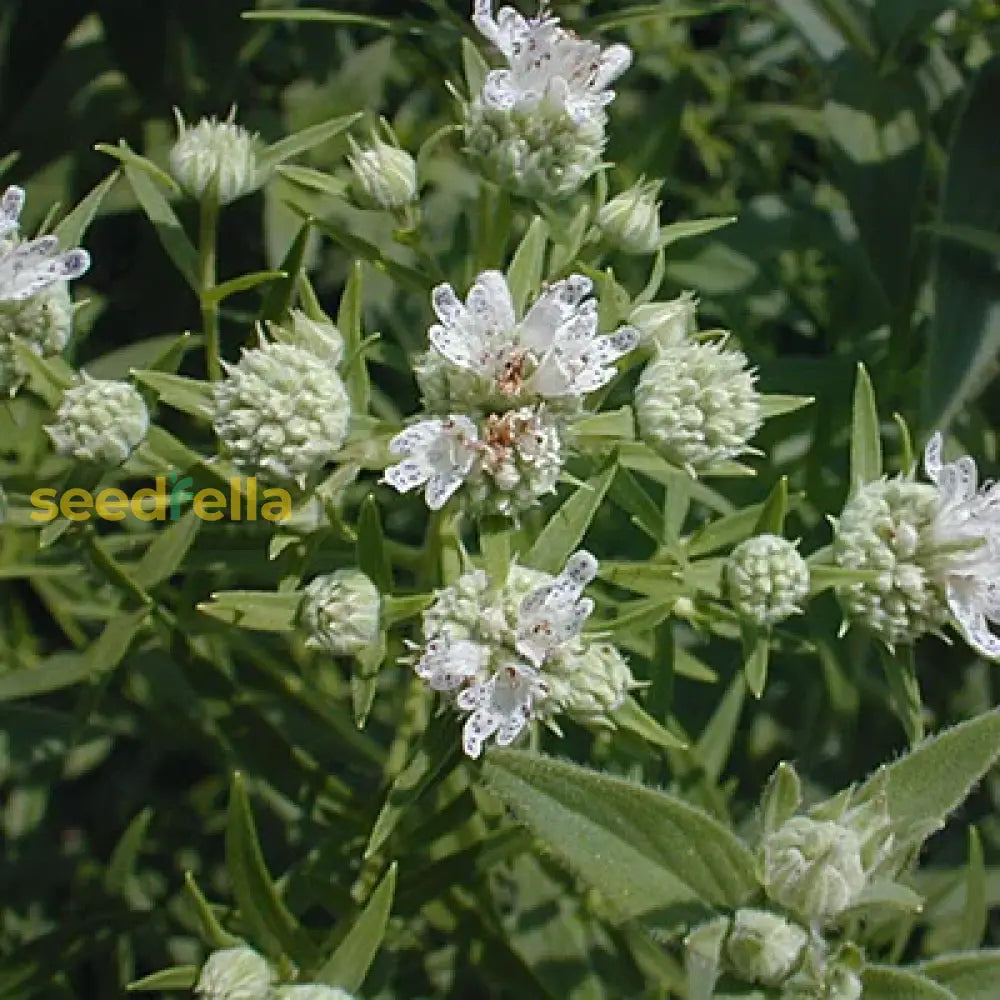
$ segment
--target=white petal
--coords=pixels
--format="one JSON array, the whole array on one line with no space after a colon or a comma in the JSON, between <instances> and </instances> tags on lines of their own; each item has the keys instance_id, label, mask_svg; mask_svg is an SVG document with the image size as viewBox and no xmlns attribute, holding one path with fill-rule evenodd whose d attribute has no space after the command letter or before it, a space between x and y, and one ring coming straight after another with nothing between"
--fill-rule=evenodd
<instances>
[{"instance_id":1,"label":"white petal","mask_svg":"<svg viewBox=\"0 0 1000 1000\"><path fill-rule=\"evenodd\" d=\"M0 259L0 301L23 301L59 280L72 280L84 274L89 267L90 259L86 251L78 248L61 254L55 254L57 243L55 237L45 237L16 247Z\"/></svg>"},{"instance_id":2,"label":"white petal","mask_svg":"<svg viewBox=\"0 0 1000 1000\"><path fill-rule=\"evenodd\" d=\"M436 511L441 509L463 484L464 477L458 470L451 470L447 472L440 472L433 475L428 482L425 492L425 499L429 509Z\"/></svg>"},{"instance_id":3,"label":"white petal","mask_svg":"<svg viewBox=\"0 0 1000 1000\"><path fill-rule=\"evenodd\" d=\"M924 454L924 463L925 473L932 482L937 483L942 467L943 438L940 432L935 432L926 444Z\"/></svg>"},{"instance_id":4,"label":"white petal","mask_svg":"<svg viewBox=\"0 0 1000 1000\"><path fill-rule=\"evenodd\" d=\"M25 193L22 188L15 186L8 186L0 200L0 238L18 229L20 216L25 202Z\"/></svg>"},{"instance_id":5,"label":"white petal","mask_svg":"<svg viewBox=\"0 0 1000 1000\"><path fill-rule=\"evenodd\" d=\"M446 359L459 368L472 371L477 370L479 366L480 346L477 339L470 338L465 329L460 327L446 327L442 325L433 325L429 331L429 340L433 348Z\"/></svg>"},{"instance_id":6,"label":"white petal","mask_svg":"<svg viewBox=\"0 0 1000 1000\"><path fill-rule=\"evenodd\" d=\"M398 492L405 493L424 484L431 475L432 471L425 462L417 459L408 459L400 463L388 467L382 477L382 481L396 489Z\"/></svg>"},{"instance_id":7,"label":"white petal","mask_svg":"<svg viewBox=\"0 0 1000 1000\"><path fill-rule=\"evenodd\" d=\"M392 454L399 455L408 455L415 451L428 448L442 433L442 422L437 419L420 420L393 437L389 443L389 449Z\"/></svg>"},{"instance_id":8,"label":"white petal","mask_svg":"<svg viewBox=\"0 0 1000 1000\"><path fill-rule=\"evenodd\" d=\"M574 600L580 595L585 587L596 578L599 567L599 562L591 553L585 550L579 550L571 556L561 574L557 577L554 588L559 596Z\"/></svg>"},{"instance_id":9,"label":"white petal","mask_svg":"<svg viewBox=\"0 0 1000 1000\"><path fill-rule=\"evenodd\" d=\"M977 491L977 471L975 461L969 456L963 456L953 462L944 465L940 472L938 484L944 499L947 503L961 503L972 499Z\"/></svg>"},{"instance_id":10,"label":"white petal","mask_svg":"<svg viewBox=\"0 0 1000 1000\"><path fill-rule=\"evenodd\" d=\"M433 309L441 322L447 326L452 326L460 323L466 318L466 309L450 284L440 284L433 289L431 295Z\"/></svg>"},{"instance_id":11,"label":"white petal","mask_svg":"<svg viewBox=\"0 0 1000 1000\"><path fill-rule=\"evenodd\" d=\"M593 355L595 359L602 364L610 364L634 350L639 345L640 335L637 329L628 326L619 328L614 334L595 337Z\"/></svg>"},{"instance_id":12,"label":"white petal","mask_svg":"<svg viewBox=\"0 0 1000 1000\"><path fill-rule=\"evenodd\" d=\"M498 271L492 270L481 273L471 289L467 302L468 311L483 323L489 330L508 333L513 329L515 322L514 308L507 282L503 274Z\"/></svg>"},{"instance_id":13,"label":"white petal","mask_svg":"<svg viewBox=\"0 0 1000 1000\"><path fill-rule=\"evenodd\" d=\"M601 55L598 67L593 79L593 87L598 90L604 90L628 69L632 62L633 56L631 49L623 44L615 44L606 49Z\"/></svg>"},{"instance_id":14,"label":"white petal","mask_svg":"<svg viewBox=\"0 0 1000 1000\"><path fill-rule=\"evenodd\" d=\"M508 111L515 107L519 93L509 70L494 70L489 72L484 82L482 93L482 98L486 105L499 110Z\"/></svg>"}]
</instances>

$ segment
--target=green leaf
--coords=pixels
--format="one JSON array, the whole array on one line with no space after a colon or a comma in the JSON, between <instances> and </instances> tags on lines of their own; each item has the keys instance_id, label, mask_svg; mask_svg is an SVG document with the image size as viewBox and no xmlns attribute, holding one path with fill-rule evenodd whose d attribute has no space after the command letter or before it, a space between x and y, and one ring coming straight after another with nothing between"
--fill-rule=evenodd
<instances>
[{"instance_id":1,"label":"green leaf","mask_svg":"<svg viewBox=\"0 0 1000 1000\"><path fill-rule=\"evenodd\" d=\"M197 537L201 522L192 510L158 534L133 571L134 580L144 589L148 590L167 580L180 569L184 559Z\"/></svg>"},{"instance_id":2,"label":"green leaf","mask_svg":"<svg viewBox=\"0 0 1000 1000\"><path fill-rule=\"evenodd\" d=\"M391 910L396 883L397 867L395 861L372 894L366 906L329 959L316 974L314 978L317 983L341 988L353 994L359 991L384 939Z\"/></svg>"},{"instance_id":3,"label":"green leaf","mask_svg":"<svg viewBox=\"0 0 1000 1000\"><path fill-rule=\"evenodd\" d=\"M202 893L190 870L185 875L185 890L194 908L195 914L201 927L201 932L203 937L213 949L221 949L242 945L243 941L225 930L219 922L212 907Z\"/></svg>"},{"instance_id":4,"label":"green leaf","mask_svg":"<svg viewBox=\"0 0 1000 1000\"><path fill-rule=\"evenodd\" d=\"M847 43L843 36L812 0L775 0L776 7L790 20L799 33L823 62L831 62L847 49Z\"/></svg>"},{"instance_id":5,"label":"green leaf","mask_svg":"<svg viewBox=\"0 0 1000 1000\"><path fill-rule=\"evenodd\" d=\"M191 288L196 292L199 288L198 265L198 255L169 203L151 178L151 174L167 186L176 187L170 178L152 164L135 154L123 143L119 148L103 146L97 147L102 151L117 158L122 162L126 176L141 207L151 222L164 249L177 269Z\"/></svg>"},{"instance_id":6,"label":"green leaf","mask_svg":"<svg viewBox=\"0 0 1000 1000\"><path fill-rule=\"evenodd\" d=\"M477 47L469 38L463 37L462 42L462 59L465 79L467 84L467 90L470 100L475 98L481 93L490 69L488 64Z\"/></svg>"},{"instance_id":7,"label":"green leaf","mask_svg":"<svg viewBox=\"0 0 1000 1000\"><path fill-rule=\"evenodd\" d=\"M268 291L260 311L261 321L281 322L290 310L297 280L302 271L312 229L312 222L308 218L301 226L281 263L280 270L284 277L275 281Z\"/></svg>"},{"instance_id":8,"label":"green leaf","mask_svg":"<svg viewBox=\"0 0 1000 1000\"><path fill-rule=\"evenodd\" d=\"M362 111L329 120L307 128L288 136L268 147L257 156L258 170L265 173L283 162L321 145L325 142L348 129L363 116Z\"/></svg>"},{"instance_id":9,"label":"green leaf","mask_svg":"<svg viewBox=\"0 0 1000 1000\"><path fill-rule=\"evenodd\" d=\"M749 689L755 698L761 698L766 684L771 640L769 632L763 631L745 630L743 645L744 671Z\"/></svg>"},{"instance_id":10,"label":"green leaf","mask_svg":"<svg viewBox=\"0 0 1000 1000\"><path fill-rule=\"evenodd\" d=\"M653 745L665 749L684 749L687 745L684 740L667 729L651 716L633 696L629 696L622 705L611 714L612 720L617 727L638 737Z\"/></svg>"},{"instance_id":11,"label":"green leaf","mask_svg":"<svg viewBox=\"0 0 1000 1000\"><path fill-rule=\"evenodd\" d=\"M793 765L782 761L771 775L761 800L761 815L762 827L765 834L773 832L779 828L797 812L802 802L801 782Z\"/></svg>"},{"instance_id":12,"label":"green leaf","mask_svg":"<svg viewBox=\"0 0 1000 1000\"><path fill-rule=\"evenodd\" d=\"M287 954L299 965L312 966L316 957L315 948L282 901L266 868L242 776L234 772L231 786L226 833L226 860L233 892L242 917L253 932L257 942L271 955Z\"/></svg>"},{"instance_id":13,"label":"green leaf","mask_svg":"<svg viewBox=\"0 0 1000 1000\"><path fill-rule=\"evenodd\" d=\"M876 583L881 573L877 570L858 570L821 563L817 564L809 563L810 573L810 596L814 596L826 589L858 583Z\"/></svg>"},{"instance_id":14,"label":"green leaf","mask_svg":"<svg viewBox=\"0 0 1000 1000\"><path fill-rule=\"evenodd\" d=\"M696 808L672 796L570 764L523 751L489 749L482 774L490 787L572 872L594 886L623 917L666 915L675 908L701 904L736 908L758 889L752 853L721 824Z\"/></svg>"},{"instance_id":15,"label":"green leaf","mask_svg":"<svg viewBox=\"0 0 1000 1000\"><path fill-rule=\"evenodd\" d=\"M55 228L54 233L58 238L61 247L73 247L77 246L97 214L104 199L120 177L120 172L115 170L95 187L71 212L67 214Z\"/></svg>"},{"instance_id":16,"label":"green leaf","mask_svg":"<svg viewBox=\"0 0 1000 1000\"><path fill-rule=\"evenodd\" d=\"M125 891L128 879L135 875L135 867L145 839L148 828L153 816L153 810L147 807L133 819L116 845L104 875L104 887L110 894L119 895Z\"/></svg>"},{"instance_id":17,"label":"green leaf","mask_svg":"<svg viewBox=\"0 0 1000 1000\"><path fill-rule=\"evenodd\" d=\"M862 792L875 790L881 781L886 781L887 806L894 824L905 826L945 818L961 804L974 786L1000 758L1000 709L994 709L925 740L904 756L876 772L863 786Z\"/></svg>"},{"instance_id":18,"label":"green leaf","mask_svg":"<svg viewBox=\"0 0 1000 1000\"><path fill-rule=\"evenodd\" d=\"M215 619L246 629L264 631L283 632L294 631L302 598L301 592L229 591L214 593L211 601L197 605L197 610Z\"/></svg>"},{"instance_id":19,"label":"green leaf","mask_svg":"<svg viewBox=\"0 0 1000 1000\"><path fill-rule=\"evenodd\" d=\"M966 247L978 250L993 257L1000 256L1000 233L986 230L967 224L934 223L921 228L947 241L951 241Z\"/></svg>"},{"instance_id":20,"label":"green leaf","mask_svg":"<svg viewBox=\"0 0 1000 1000\"><path fill-rule=\"evenodd\" d=\"M864 365L858 364L853 403L850 472L850 488L852 493L857 491L861 486L879 479L882 475L882 452L877 407L872 384Z\"/></svg>"},{"instance_id":21,"label":"green leaf","mask_svg":"<svg viewBox=\"0 0 1000 1000\"><path fill-rule=\"evenodd\" d=\"M511 561L512 529L510 519L498 516L483 516L479 522L480 550L488 578L493 581L506 581Z\"/></svg>"},{"instance_id":22,"label":"green leaf","mask_svg":"<svg viewBox=\"0 0 1000 1000\"><path fill-rule=\"evenodd\" d=\"M767 419L792 413L811 405L815 402L815 397L807 396L772 394L761 394L760 401L762 419Z\"/></svg>"},{"instance_id":23,"label":"green leaf","mask_svg":"<svg viewBox=\"0 0 1000 1000\"><path fill-rule=\"evenodd\" d=\"M460 745L457 723L452 717L437 718L424 732L411 758L394 780L373 827L364 854L365 859L373 857L387 842L406 812L458 758Z\"/></svg>"},{"instance_id":24,"label":"green leaf","mask_svg":"<svg viewBox=\"0 0 1000 1000\"><path fill-rule=\"evenodd\" d=\"M785 519L787 515L789 498L787 477L782 476L764 503L754 529L754 534L767 534L782 535Z\"/></svg>"},{"instance_id":25,"label":"green leaf","mask_svg":"<svg viewBox=\"0 0 1000 1000\"><path fill-rule=\"evenodd\" d=\"M318 9L287 9L285 10L255 10L242 12L242 17L248 20L300 22L315 22L376 28L390 33L420 35L426 31L425 27L412 19L398 18L381 18L365 14Z\"/></svg>"},{"instance_id":26,"label":"green leaf","mask_svg":"<svg viewBox=\"0 0 1000 1000\"><path fill-rule=\"evenodd\" d=\"M165 372L148 370L136 370L131 373L136 382L154 391L160 401L201 420L212 420L215 411L212 383Z\"/></svg>"},{"instance_id":27,"label":"green leaf","mask_svg":"<svg viewBox=\"0 0 1000 1000\"><path fill-rule=\"evenodd\" d=\"M127 984L127 992L191 991L197 983L200 971L199 965L184 965L162 970Z\"/></svg>"},{"instance_id":28,"label":"green leaf","mask_svg":"<svg viewBox=\"0 0 1000 1000\"><path fill-rule=\"evenodd\" d=\"M923 711L912 646L903 646L891 653L887 650L882 649L882 661L889 687L890 701L893 710L902 723L910 743L914 744L924 737Z\"/></svg>"},{"instance_id":29,"label":"green leaf","mask_svg":"<svg viewBox=\"0 0 1000 1000\"><path fill-rule=\"evenodd\" d=\"M525 564L542 571L556 574L560 572L571 554L576 551L601 505L616 473L617 463L611 459L602 471L591 477L574 492L550 518L525 558Z\"/></svg>"},{"instance_id":30,"label":"green leaf","mask_svg":"<svg viewBox=\"0 0 1000 1000\"><path fill-rule=\"evenodd\" d=\"M626 405L614 410L605 411L581 418L573 423L573 440L584 442L588 439L594 439L606 446L608 440L632 440L635 436L635 422L633 409Z\"/></svg>"},{"instance_id":31,"label":"green leaf","mask_svg":"<svg viewBox=\"0 0 1000 1000\"><path fill-rule=\"evenodd\" d=\"M932 376L923 380L922 421L923 428L945 427L961 407L976 397L989 381L1000 344L1000 296L997 291L995 257L951 239L939 237L934 248L932 278L935 307L931 318L926 366ZM983 64L971 87L966 105L959 118L948 160L939 225L949 227L974 227L996 236L1000 231L1000 195L992 166L1000 159L1000 130L995 128L996 107L1000 104L1000 55Z\"/></svg>"},{"instance_id":32,"label":"green leaf","mask_svg":"<svg viewBox=\"0 0 1000 1000\"><path fill-rule=\"evenodd\" d=\"M864 1000L957 1000L955 994L920 973L898 968L875 966L869 966L864 969L862 976Z\"/></svg>"},{"instance_id":33,"label":"green leaf","mask_svg":"<svg viewBox=\"0 0 1000 1000\"><path fill-rule=\"evenodd\" d=\"M549 230L545 220L536 216L532 221L524 237L516 250L507 273L507 280L516 315L523 315L530 294L540 286L544 272L544 262Z\"/></svg>"},{"instance_id":34,"label":"green leaf","mask_svg":"<svg viewBox=\"0 0 1000 1000\"><path fill-rule=\"evenodd\" d=\"M949 990L957 1000L995 1000L1000 993L1000 950L984 950L942 955L916 966L922 974Z\"/></svg>"},{"instance_id":35,"label":"green leaf","mask_svg":"<svg viewBox=\"0 0 1000 1000\"><path fill-rule=\"evenodd\" d=\"M717 917L692 930L685 939L685 967L688 991L688 1000L712 1000L716 997L715 988L720 972L723 945L730 928L731 920L727 917Z\"/></svg>"},{"instance_id":36,"label":"green leaf","mask_svg":"<svg viewBox=\"0 0 1000 1000\"><path fill-rule=\"evenodd\" d=\"M287 279L288 275L284 272L279 270L266 270L243 275L217 285L207 291L204 296L204 300L211 304L218 304L233 295L248 291L269 282Z\"/></svg>"},{"instance_id":37,"label":"green leaf","mask_svg":"<svg viewBox=\"0 0 1000 1000\"><path fill-rule=\"evenodd\" d=\"M76 377L61 358L42 359L19 337L11 340L19 367L27 375L29 388L54 409L58 406L64 392L76 383Z\"/></svg>"},{"instance_id":38,"label":"green leaf","mask_svg":"<svg viewBox=\"0 0 1000 1000\"><path fill-rule=\"evenodd\" d=\"M730 225L737 221L737 216L729 216L701 219L687 220L663 226L660 231L659 240L659 246L664 248L682 240L704 235Z\"/></svg>"},{"instance_id":39,"label":"green leaf","mask_svg":"<svg viewBox=\"0 0 1000 1000\"><path fill-rule=\"evenodd\" d=\"M987 876L981 839L976 826L970 826L968 832L969 860L965 877L965 905L961 920L961 935L958 943L960 948L972 950L978 948L982 942L988 925L989 911L986 895Z\"/></svg>"},{"instance_id":40,"label":"green leaf","mask_svg":"<svg viewBox=\"0 0 1000 1000\"><path fill-rule=\"evenodd\" d=\"M357 554L358 566L372 581L382 594L391 594L393 590L393 581L391 560L386 549L378 504L374 496L369 494L362 504L359 514L357 528Z\"/></svg>"},{"instance_id":41,"label":"green leaf","mask_svg":"<svg viewBox=\"0 0 1000 1000\"><path fill-rule=\"evenodd\" d=\"M637 4L617 12L588 18L588 29L595 32L611 30L647 20L696 18L738 9L741 5L733 0L703 0L699 3L683 5L657 3L653 4Z\"/></svg>"},{"instance_id":42,"label":"green leaf","mask_svg":"<svg viewBox=\"0 0 1000 1000\"><path fill-rule=\"evenodd\" d=\"M697 742L694 749L694 754L706 776L713 783L717 783L730 757L744 705L746 690L746 681L743 673L737 672Z\"/></svg>"},{"instance_id":43,"label":"green leaf","mask_svg":"<svg viewBox=\"0 0 1000 1000\"><path fill-rule=\"evenodd\" d=\"M343 365L345 384L355 413L368 413L371 391L369 374L364 353L364 336L362 326L362 305L363 271L361 261L355 261L353 265L342 296L336 324L345 340L345 355Z\"/></svg>"}]
</instances>

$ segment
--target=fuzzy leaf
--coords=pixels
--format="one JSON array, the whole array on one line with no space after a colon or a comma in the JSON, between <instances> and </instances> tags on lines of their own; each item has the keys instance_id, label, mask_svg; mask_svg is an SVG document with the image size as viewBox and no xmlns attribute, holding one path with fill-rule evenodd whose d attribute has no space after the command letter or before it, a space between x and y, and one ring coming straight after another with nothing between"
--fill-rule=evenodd
<instances>
[{"instance_id":1,"label":"fuzzy leaf","mask_svg":"<svg viewBox=\"0 0 1000 1000\"><path fill-rule=\"evenodd\" d=\"M201 420L211 420L215 410L211 383L197 380L165 372L146 370L139 370L132 372L134 380L140 384L153 390L160 401Z\"/></svg>"},{"instance_id":2,"label":"fuzzy leaf","mask_svg":"<svg viewBox=\"0 0 1000 1000\"><path fill-rule=\"evenodd\" d=\"M676 907L702 904L738 907L757 887L752 853L716 820L680 799L623 780L527 752L492 748L488 753L483 773L488 785L570 870L595 886L623 917L666 915Z\"/></svg>"},{"instance_id":3,"label":"fuzzy leaf","mask_svg":"<svg viewBox=\"0 0 1000 1000\"><path fill-rule=\"evenodd\" d=\"M523 315L530 293L540 286L544 269L544 260L548 237L548 227L543 218L536 217L532 222L514 255L507 273L507 280L516 314Z\"/></svg>"},{"instance_id":4,"label":"fuzzy leaf","mask_svg":"<svg viewBox=\"0 0 1000 1000\"><path fill-rule=\"evenodd\" d=\"M1000 994L1000 950L995 949L942 955L923 963L917 967L921 973L949 990L957 1000L995 1000Z\"/></svg>"},{"instance_id":5,"label":"fuzzy leaf","mask_svg":"<svg viewBox=\"0 0 1000 1000\"><path fill-rule=\"evenodd\" d=\"M191 991L197 983L200 971L199 967L195 965L183 965L159 971L128 984L126 988L128 992Z\"/></svg>"},{"instance_id":6,"label":"fuzzy leaf","mask_svg":"<svg viewBox=\"0 0 1000 1000\"><path fill-rule=\"evenodd\" d=\"M957 1000L956 994L920 973L898 968L875 966L868 966L862 974L864 1000Z\"/></svg>"},{"instance_id":7,"label":"fuzzy leaf","mask_svg":"<svg viewBox=\"0 0 1000 1000\"><path fill-rule=\"evenodd\" d=\"M230 591L213 594L210 602L200 604L196 607L201 613L233 625L251 630L282 632L294 630L303 595L299 592Z\"/></svg>"}]
</instances>

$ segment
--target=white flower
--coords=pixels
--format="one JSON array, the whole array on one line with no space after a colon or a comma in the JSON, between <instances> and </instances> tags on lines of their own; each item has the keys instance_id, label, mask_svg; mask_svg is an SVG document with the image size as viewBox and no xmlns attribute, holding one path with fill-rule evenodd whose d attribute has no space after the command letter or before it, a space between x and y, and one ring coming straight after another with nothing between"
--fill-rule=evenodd
<instances>
[{"instance_id":1,"label":"white flower","mask_svg":"<svg viewBox=\"0 0 1000 1000\"><path fill-rule=\"evenodd\" d=\"M558 648L579 635L584 623L593 611L594 605L592 599L580 597L584 589L596 576L599 562L588 552L580 551L571 557L562 573L551 582L538 587L525 597L519 609L516 650L537 667L542 667Z\"/></svg>"},{"instance_id":2,"label":"white flower","mask_svg":"<svg viewBox=\"0 0 1000 1000\"><path fill-rule=\"evenodd\" d=\"M194 992L204 1000L267 1000L270 994L274 976L266 960L251 948L243 946L213 951L202 968Z\"/></svg>"},{"instance_id":3,"label":"white flower","mask_svg":"<svg viewBox=\"0 0 1000 1000\"><path fill-rule=\"evenodd\" d=\"M430 510L439 510L457 491L470 474L478 458L478 432L471 420L461 415L453 415L445 419L433 418L422 420L398 434L390 441L389 448L394 455L405 456L403 461L387 468L381 480L402 493L425 485L425 499Z\"/></svg>"},{"instance_id":4,"label":"white flower","mask_svg":"<svg viewBox=\"0 0 1000 1000\"><path fill-rule=\"evenodd\" d=\"M77 247L60 253L58 238L53 234L18 243L17 236L20 216L25 200L25 192L19 187L9 186L0 199L0 307L8 303L20 303L58 281L75 279L83 275L89 268L90 258L85 250Z\"/></svg>"},{"instance_id":5,"label":"white flower","mask_svg":"<svg viewBox=\"0 0 1000 1000\"><path fill-rule=\"evenodd\" d=\"M633 55L627 46L616 44L602 51L598 44L581 39L561 27L558 18L551 16L543 5L537 17L527 19L511 7L502 7L494 18L492 0L476 0L473 17L474 26L506 57L509 68L490 72L485 82L481 98L487 106L502 110L536 106L544 101L560 105L577 124L603 114L603 110L615 97L609 86L630 66Z\"/></svg>"},{"instance_id":6,"label":"white flower","mask_svg":"<svg viewBox=\"0 0 1000 1000\"><path fill-rule=\"evenodd\" d=\"M979 489L976 464L971 456L963 456L950 464L942 461L942 435L936 432L930 439L924 452L924 466L927 475L937 487L939 502L930 530L938 555L935 561L936 574L943 588L949 607L964 638L983 657L1000 660L1000 638L990 628L989 623L1000 624L1000 484L986 484Z\"/></svg>"},{"instance_id":7,"label":"white flower","mask_svg":"<svg viewBox=\"0 0 1000 1000\"><path fill-rule=\"evenodd\" d=\"M624 326L611 335L598 335L597 301L588 297L593 284L586 276L574 275L546 287L524 317L518 322L506 279L498 270L480 273L463 305L450 284L439 285L432 294L433 306L440 322L428 331L432 348L457 368L471 373L484 382L486 392L495 391L511 399L529 396L544 399L580 397L606 385L617 374L613 363L639 345L638 331Z\"/></svg>"},{"instance_id":8,"label":"white flower","mask_svg":"<svg viewBox=\"0 0 1000 1000\"><path fill-rule=\"evenodd\" d=\"M604 722L608 713L621 705L634 682L627 665L616 649L604 641L592 641L580 633L594 603L580 594L597 573L597 560L584 550L571 557L562 573L555 577L513 564L501 586L493 585L482 570L467 573L439 593L423 618L424 645L414 670L434 690L442 693L457 712L465 716L462 745L467 755L476 759L490 737L503 747L515 741L531 720L550 721L562 712L589 721Z\"/></svg>"}]
</instances>

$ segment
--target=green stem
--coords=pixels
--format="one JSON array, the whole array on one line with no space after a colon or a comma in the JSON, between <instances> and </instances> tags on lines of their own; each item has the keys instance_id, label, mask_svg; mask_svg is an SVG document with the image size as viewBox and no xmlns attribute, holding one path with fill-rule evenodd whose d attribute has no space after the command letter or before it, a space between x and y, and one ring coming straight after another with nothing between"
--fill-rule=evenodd
<instances>
[{"instance_id":1,"label":"green stem","mask_svg":"<svg viewBox=\"0 0 1000 1000\"><path fill-rule=\"evenodd\" d=\"M220 338L218 304L208 295L216 286L216 268L217 258L216 249L219 209L217 192L213 184L203 195L200 204L199 241L199 296L205 345L207 374L210 380L219 380L222 376L220 357Z\"/></svg>"}]
</instances>

